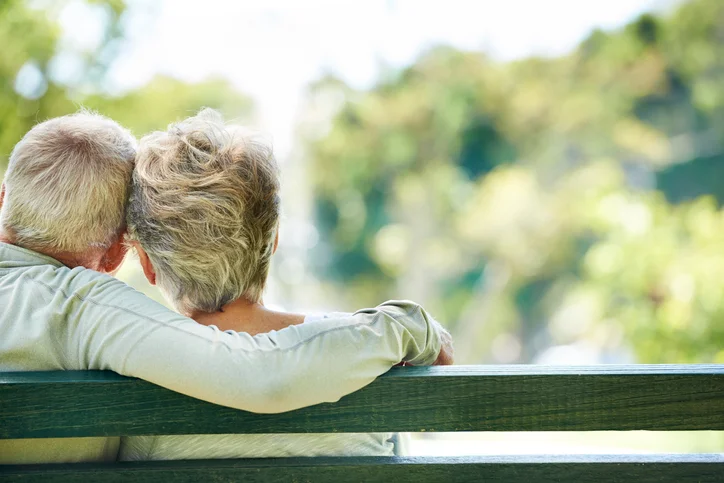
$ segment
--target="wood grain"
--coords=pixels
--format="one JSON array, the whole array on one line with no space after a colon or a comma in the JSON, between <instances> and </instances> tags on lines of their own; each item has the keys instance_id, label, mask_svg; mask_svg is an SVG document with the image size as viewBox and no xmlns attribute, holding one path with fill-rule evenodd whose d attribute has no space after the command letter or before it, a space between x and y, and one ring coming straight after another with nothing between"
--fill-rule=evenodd
<instances>
[{"instance_id":1,"label":"wood grain","mask_svg":"<svg viewBox=\"0 0 724 483\"><path fill-rule=\"evenodd\" d=\"M248 483L303 482L328 481L338 483L369 481L388 481L421 483L442 481L446 483L478 481L516 483L540 483L570 481L579 483L608 481L645 483L662 482L699 482L704 483L724 481L724 455L633 455L575 456L524 456L433 458L428 457L398 458L394 457L304 458L152 462L134 463L14 466L0 466L0 480L8 483L35 481L56 482L82 481L86 483L132 481L142 482L172 481L176 483L205 481L243 481Z\"/></svg>"},{"instance_id":2,"label":"wood grain","mask_svg":"<svg viewBox=\"0 0 724 483\"><path fill-rule=\"evenodd\" d=\"M412 367L395 368L367 387L333 404L322 404L287 413L274 415L253 414L202 402L139 380L99 371L75 372L0 373L0 438L75 437L113 435L409 431L583 431L606 430L724 430L724 365L634 365L581 367L493 366Z\"/></svg>"}]
</instances>

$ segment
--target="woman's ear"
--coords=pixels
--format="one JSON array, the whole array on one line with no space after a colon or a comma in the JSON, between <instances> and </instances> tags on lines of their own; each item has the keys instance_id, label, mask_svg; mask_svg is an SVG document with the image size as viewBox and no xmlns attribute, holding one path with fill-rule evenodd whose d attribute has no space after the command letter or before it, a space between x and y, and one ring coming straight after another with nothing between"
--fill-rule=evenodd
<instances>
[{"instance_id":1,"label":"woman's ear","mask_svg":"<svg viewBox=\"0 0 724 483\"><path fill-rule=\"evenodd\" d=\"M128 250L128 246L124 242L124 232L118 238L106 251L103 256L101 263L100 271L114 276L115 274L121 266L124 260Z\"/></svg>"},{"instance_id":2,"label":"woman's ear","mask_svg":"<svg viewBox=\"0 0 724 483\"><path fill-rule=\"evenodd\" d=\"M138 255L141 266L146 277L148 281L151 285L156 285L156 273L152 263L146 252L138 242L135 241L131 242L135 249Z\"/></svg>"},{"instance_id":3,"label":"woman's ear","mask_svg":"<svg viewBox=\"0 0 724 483\"><path fill-rule=\"evenodd\" d=\"M0 209L2 209L3 204L5 196L6 190L5 184L3 182L2 185L0 187Z\"/></svg>"},{"instance_id":4,"label":"woman's ear","mask_svg":"<svg viewBox=\"0 0 724 483\"><path fill-rule=\"evenodd\" d=\"M278 228L276 232L275 239L272 253L273 255L276 251L278 247L279 239L279 231Z\"/></svg>"}]
</instances>

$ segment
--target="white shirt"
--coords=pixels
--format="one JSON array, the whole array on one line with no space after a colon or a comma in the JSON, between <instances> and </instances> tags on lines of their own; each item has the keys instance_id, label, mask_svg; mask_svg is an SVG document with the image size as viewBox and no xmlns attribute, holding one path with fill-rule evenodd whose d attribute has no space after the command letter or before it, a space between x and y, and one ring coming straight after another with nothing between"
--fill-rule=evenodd
<instances>
[{"instance_id":1,"label":"white shirt","mask_svg":"<svg viewBox=\"0 0 724 483\"><path fill-rule=\"evenodd\" d=\"M51 258L16 246L0 243L0 371L77 370L93 369L111 370L127 376L138 377L172 390L217 404L260 413L278 413L324 402L332 402L368 384L395 364L404 360L420 365L430 365L440 352L442 329L419 305L404 301L391 301L374 308L361 310L345 318L324 319L254 336L204 326L169 310L114 278L80 267L71 269ZM109 460L119 438L63 439L63 447L55 440L0 440L0 462L86 461Z\"/></svg>"}]
</instances>

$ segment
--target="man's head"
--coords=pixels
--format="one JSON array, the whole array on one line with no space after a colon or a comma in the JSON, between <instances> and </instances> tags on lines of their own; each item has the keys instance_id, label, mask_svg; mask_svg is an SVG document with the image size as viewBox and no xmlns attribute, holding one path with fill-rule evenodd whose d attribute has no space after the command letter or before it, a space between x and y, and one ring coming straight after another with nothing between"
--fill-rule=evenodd
<instances>
[{"instance_id":1,"label":"man's head","mask_svg":"<svg viewBox=\"0 0 724 483\"><path fill-rule=\"evenodd\" d=\"M117 245L125 227L125 209L135 156L136 140L129 132L110 119L87 111L51 119L32 128L14 148L3 183L4 195L0 212L0 232L4 239L19 246L53 256L62 261L71 260L90 268L109 271L122 260L107 260L110 250Z\"/></svg>"},{"instance_id":2,"label":"man's head","mask_svg":"<svg viewBox=\"0 0 724 483\"><path fill-rule=\"evenodd\" d=\"M140 245L138 252L145 272L150 281L158 285L179 311L185 314L218 311L223 305L242 297L253 303L260 302L275 245L280 212L278 171L271 147L241 128L225 125L220 115L213 110L207 109L197 115L169 127L168 132L157 132L144 137L140 142L128 211L128 233Z\"/></svg>"}]
</instances>

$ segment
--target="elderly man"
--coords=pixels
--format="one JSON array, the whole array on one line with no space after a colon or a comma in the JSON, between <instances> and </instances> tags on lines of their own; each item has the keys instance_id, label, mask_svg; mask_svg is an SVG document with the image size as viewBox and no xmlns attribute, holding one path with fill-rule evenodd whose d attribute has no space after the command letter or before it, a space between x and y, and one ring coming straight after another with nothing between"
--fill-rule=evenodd
<instances>
[{"instance_id":1,"label":"elderly man","mask_svg":"<svg viewBox=\"0 0 724 483\"><path fill-rule=\"evenodd\" d=\"M109 119L88 112L48 120L32 128L13 150L0 195L0 371L20 371L74 369L105 369L144 379L181 393L222 405L257 412L281 412L323 402L331 402L366 385L399 361L412 361L417 364L450 363L450 349L446 332L418 306L407 311L393 304L361 311L343 320L323 320L290 328L268 327L280 330L254 336L201 325L161 306L110 276L124 260L124 214L137 143L130 133ZM60 440L0 440L0 463L115 460L119 438L80 438Z\"/></svg>"}]
</instances>

